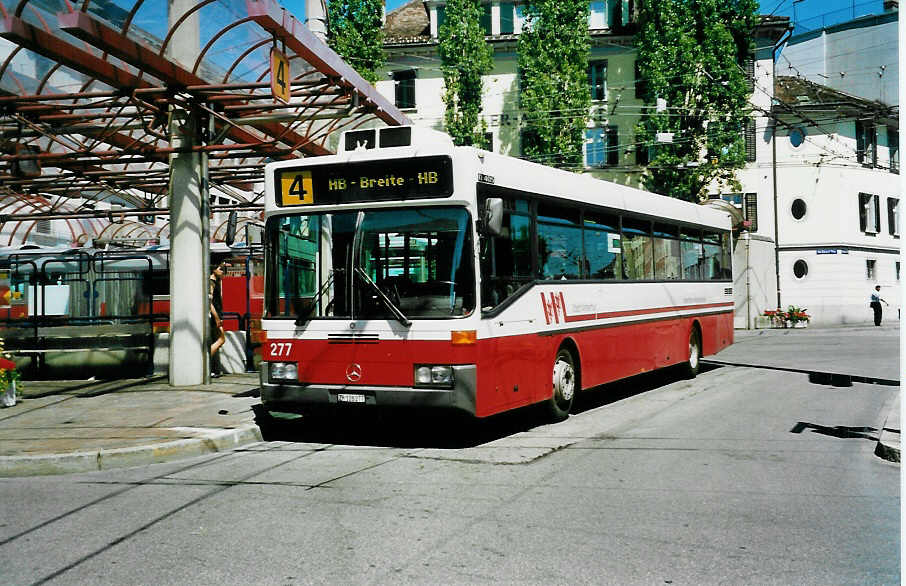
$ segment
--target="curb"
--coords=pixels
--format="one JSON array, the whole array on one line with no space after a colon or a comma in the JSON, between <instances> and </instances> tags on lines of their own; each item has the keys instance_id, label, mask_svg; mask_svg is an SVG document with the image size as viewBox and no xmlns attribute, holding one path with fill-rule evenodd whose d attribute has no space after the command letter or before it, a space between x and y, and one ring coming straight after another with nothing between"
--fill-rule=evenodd
<instances>
[{"instance_id":1,"label":"curb","mask_svg":"<svg viewBox=\"0 0 906 586\"><path fill-rule=\"evenodd\" d=\"M246 425L233 429L214 430L201 437L183 439L151 445L124 448L104 449L95 451L37 455L31 456L0 456L0 477L8 477L71 474L145 465L165 462L228 450L250 443L263 441L260 430L256 425Z\"/></svg>"}]
</instances>

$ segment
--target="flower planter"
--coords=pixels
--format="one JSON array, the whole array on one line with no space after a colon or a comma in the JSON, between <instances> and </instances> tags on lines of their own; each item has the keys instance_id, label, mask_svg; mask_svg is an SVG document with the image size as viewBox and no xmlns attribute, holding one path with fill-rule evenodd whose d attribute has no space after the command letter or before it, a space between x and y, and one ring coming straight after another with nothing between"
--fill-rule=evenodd
<instances>
[{"instance_id":1,"label":"flower planter","mask_svg":"<svg viewBox=\"0 0 906 586\"><path fill-rule=\"evenodd\" d=\"M796 328L807 328L808 326L808 321L798 321L796 322L795 322L793 327Z\"/></svg>"},{"instance_id":2,"label":"flower planter","mask_svg":"<svg viewBox=\"0 0 906 586\"><path fill-rule=\"evenodd\" d=\"M15 406L16 402L16 380L11 380L7 388L3 392L0 396L0 403L4 407L10 407Z\"/></svg>"}]
</instances>

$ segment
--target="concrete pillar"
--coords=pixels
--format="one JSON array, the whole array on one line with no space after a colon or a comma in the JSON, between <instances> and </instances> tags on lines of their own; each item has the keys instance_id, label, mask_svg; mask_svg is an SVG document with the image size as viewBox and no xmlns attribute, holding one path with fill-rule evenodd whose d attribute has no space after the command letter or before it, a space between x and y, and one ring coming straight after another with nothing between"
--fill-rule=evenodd
<instances>
[{"instance_id":1,"label":"concrete pillar","mask_svg":"<svg viewBox=\"0 0 906 586\"><path fill-rule=\"evenodd\" d=\"M170 337L169 383L175 386L204 384L209 380L208 324L209 306L207 287L210 231L207 171L207 156L197 152L177 152L170 156L170 179L168 199L170 210ZM202 135L206 133L207 116L202 117L198 111L190 111L174 108L170 113L169 129L172 147L179 149L189 149L202 143ZM177 30L168 49L168 57L182 63L193 63L199 52L199 25L197 15L183 22ZM197 5L196 0L169 0L169 21L171 26L188 10Z\"/></svg>"},{"instance_id":2,"label":"concrete pillar","mask_svg":"<svg viewBox=\"0 0 906 586\"><path fill-rule=\"evenodd\" d=\"M207 157L199 153L188 152L172 154L170 160L170 187L169 192L170 212L170 347L169 378L171 385L178 386L204 384L210 373L207 338L209 307L207 287L210 231L207 181L206 177ZM202 121L198 113L181 110L172 110L170 123L171 141L175 148L184 148L199 145Z\"/></svg>"}]
</instances>

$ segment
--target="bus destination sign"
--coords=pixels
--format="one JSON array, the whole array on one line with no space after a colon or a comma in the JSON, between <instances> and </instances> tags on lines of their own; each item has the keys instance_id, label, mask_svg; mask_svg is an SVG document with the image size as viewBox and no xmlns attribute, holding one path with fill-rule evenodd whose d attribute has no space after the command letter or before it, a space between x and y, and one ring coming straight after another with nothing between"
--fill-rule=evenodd
<instances>
[{"instance_id":1,"label":"bus destination sign","mask_svg":"<svg viewBox=\"0 0 906 586\"><path fill-rule=\"evenodd\" d=\"M432 156L407 159L359 162L298 168L276 169L277 204L284 207L311 205L320 205L447 197L452 194L452 172L451 159L446 156Z\"/></svg>"}]
</instances>

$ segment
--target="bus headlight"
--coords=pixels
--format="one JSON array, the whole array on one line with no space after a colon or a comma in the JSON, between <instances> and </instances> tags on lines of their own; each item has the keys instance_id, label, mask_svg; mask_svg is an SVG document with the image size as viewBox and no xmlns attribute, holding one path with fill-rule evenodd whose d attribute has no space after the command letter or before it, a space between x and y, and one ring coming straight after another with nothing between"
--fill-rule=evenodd
<instances>
[{"instance_id":1,"label":"bus headlight","mask_svg":"<svg viewBox=\"0 0 906 586\"><path fill-rule=\"evenodd\" d=\"M269 375L271 380L298 380L298 367L296 363L290 362L269 362Z\"/></svg>"},{"instance_id":2,"label":"bus headlight","mask_svg":"<svg viewBox=\"0 0 906 586\"><path fill-rule=\"evenodd\" d=\"M453 367L449 365L415 365L414 372L414 386L419 387L439 387L452 388L454 385L454 374Z\"/></svg>"}]
</instances>

